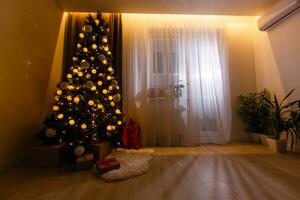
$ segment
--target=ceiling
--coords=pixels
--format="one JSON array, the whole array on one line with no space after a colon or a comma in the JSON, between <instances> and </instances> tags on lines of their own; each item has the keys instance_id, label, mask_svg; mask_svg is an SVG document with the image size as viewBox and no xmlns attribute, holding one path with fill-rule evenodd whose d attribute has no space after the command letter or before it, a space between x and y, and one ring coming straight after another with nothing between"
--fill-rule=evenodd
<instances>
[{"instance_id":1,"label":"ceiling","mask_svg":"<svg viewBox=\"0 0 300 200\"><path fill-rule=\"evenodd\" d=\"M258 16L264 13L263 12L279 0L55 0L58 4L64 11L75 12L93 12L97 11L106 12L131 13L169 13L184 14L215 15L241 15Z\"/></svg>"}]
</instances>

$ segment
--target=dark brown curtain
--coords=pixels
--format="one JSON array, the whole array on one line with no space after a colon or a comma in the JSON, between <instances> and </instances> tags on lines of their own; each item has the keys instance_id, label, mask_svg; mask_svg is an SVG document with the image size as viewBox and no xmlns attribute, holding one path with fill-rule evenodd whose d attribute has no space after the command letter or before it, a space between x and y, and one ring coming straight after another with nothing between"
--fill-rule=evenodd
<instances>
[{"instance_id":1,"label":"dark brown curtain","mask_svg":"<svg viewBox=\"0 0 300 200\"><path fill-rule=\"evenodd\" d=\"M113 66L115 70L119 85L122 89L122 34L121 13L103 13L103 17L108 24L110 31L109 39L111 51L113 56ZM64 61L63 74L65 74L68 67L72 66L72 58L75 54L77 41L76 40L76 36L83 30L81 30L84 24L84 22L88 15L87 13L69 13L68 19L66 23L66 27L64 55ZM95 17L96 13L92 13L92 16Z\"/></svg>"}]
</instances>

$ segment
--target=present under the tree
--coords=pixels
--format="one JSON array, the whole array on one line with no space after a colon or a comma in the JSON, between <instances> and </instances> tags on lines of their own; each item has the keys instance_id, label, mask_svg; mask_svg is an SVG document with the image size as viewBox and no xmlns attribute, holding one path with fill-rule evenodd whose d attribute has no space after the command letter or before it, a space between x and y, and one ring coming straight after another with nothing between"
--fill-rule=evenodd
<instances>
[{"instance_id":1,"label":"present under the tree","mask_svg":"<svg viewBox=\"0 0 300 200\"><path fill-rule=\"evenodd\" d=\"M29 158L28 160L30 165L34 167L56 167L60 166L64 163L63 160L62 156L62 152L65 147L65 143L58 143L60 144L49 145L39 144L35 146L32 147L29 153Z\"/></svg>"},{"instance_id":2,"label":"present under the tree","mask_svg":"<svg viewBox=\"0 0 300 200\"><path fill-rule=\"evenodd\" d=\"M100 174L105 173L112 170L117 169L121 168L120 167L120 163L114 158L109 158L111 159L101 160L96 162L96 168L97 170Z\"/></svg>"},{"instance_id":3,"label":"present under the tree","mask_svg":"<svg viewBox=\"0 0 300 200\"><path fill-rule=\"evenodd\" d=\"M76 169L79 170L84 170L92 168L94 164L94 157L92 153L87 153L89 154L86 154L82 156L77 158L76 161Z\"/></svg>"},{"instance_id":4,"label":"present under the tree","mask_svg":"<svg viewBox=\"0 0 300 200\"><path fill-rule=\"evenodd\" d=\"M110 142L106 141L104 141L99 143L93 144L92 145L92 149L95 159L95 161L102 160L109 154L111 150L111 146Z\"/></svg>"}]
</instances>

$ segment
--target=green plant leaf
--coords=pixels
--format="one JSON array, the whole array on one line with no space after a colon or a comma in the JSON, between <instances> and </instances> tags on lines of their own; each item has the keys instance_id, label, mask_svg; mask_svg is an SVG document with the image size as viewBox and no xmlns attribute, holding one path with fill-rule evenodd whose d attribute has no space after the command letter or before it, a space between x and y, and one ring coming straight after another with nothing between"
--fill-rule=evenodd
<instances>
[{"instance_id":1,"label":"green plant leaf","mask_svg":"<svg viewBox=\"0 0 300 200\"><path fill-rule=\"evenodd\" d=\"M283 99L280 103L281 106L283 102L294 92L295 88L291 90Z\"/></svg>"}]
</instances>

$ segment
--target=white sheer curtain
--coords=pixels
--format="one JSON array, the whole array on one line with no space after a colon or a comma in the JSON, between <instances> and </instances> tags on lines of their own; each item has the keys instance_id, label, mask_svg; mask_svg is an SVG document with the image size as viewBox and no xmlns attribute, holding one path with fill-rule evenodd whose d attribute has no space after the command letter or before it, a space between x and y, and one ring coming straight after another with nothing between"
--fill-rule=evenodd
<instances>
[{"instance_id":1,"label":"white sheer curtain","mask_svg":"<svg viewBox=\"0 0 300 200\"><path fill-rule=\"evenodd\" d=\"M145 146L192 146L207 143L224 144L230 140L231 124L231 116L230 95L226 54L226 31L220 17L208 16L168 15L138 14L123 14L122 18L123 28L123 106L126 117L135 119L141 126L141 143Z\"/></svg>"}]
</instances>

